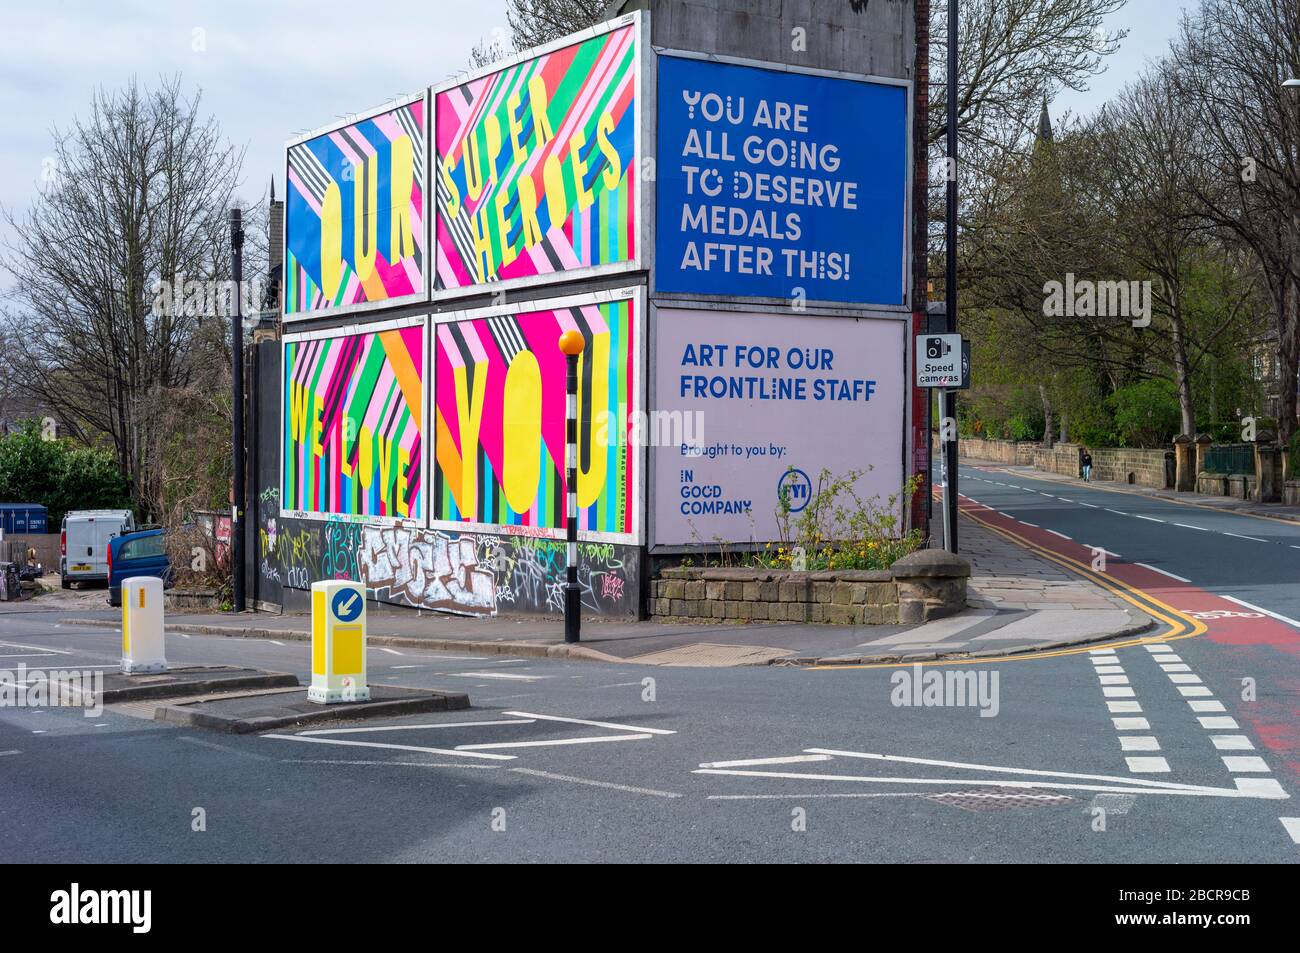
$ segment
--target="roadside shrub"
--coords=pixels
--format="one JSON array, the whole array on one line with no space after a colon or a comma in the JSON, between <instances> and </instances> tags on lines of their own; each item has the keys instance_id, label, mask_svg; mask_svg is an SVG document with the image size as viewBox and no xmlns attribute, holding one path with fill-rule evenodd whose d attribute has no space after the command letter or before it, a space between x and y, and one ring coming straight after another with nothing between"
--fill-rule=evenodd
<instances>
[{"instance_id":1,"label":"roadside shrub","mask_svg":"<svg viewBox=\"0 0 1300 953\"><path fill-rule=\"evenodd\" d=\"M879 496L863 499L857 494L856 483L867 471L853 470L838 478L823 468L812 498L803 510L796 514L791 512L789 499L783 497L779 504L777 518L781 541L777 546L769 544L751 556L754 565L772 569L802 568L807 570L886 569L899 559L922 547L924 540L919 530L901 533L901 506L913 497L919 486L919 478L914 477L882 503Z\"/></svg>"},{"instance_id":2,"label":"roadside shrub","mask_svg":"<svg viewBox=\"0 0 1300 953\"><path fill-rule=\"evenodd\" d=\"M1170 442L1179 431L1181 418L1176 394L1172 382L1161 380L1148 380L1119 389L1106 400L1113 414L1115 434L1120 446L1146 448L1160 447Z\"/></svg>"}]
</instances>

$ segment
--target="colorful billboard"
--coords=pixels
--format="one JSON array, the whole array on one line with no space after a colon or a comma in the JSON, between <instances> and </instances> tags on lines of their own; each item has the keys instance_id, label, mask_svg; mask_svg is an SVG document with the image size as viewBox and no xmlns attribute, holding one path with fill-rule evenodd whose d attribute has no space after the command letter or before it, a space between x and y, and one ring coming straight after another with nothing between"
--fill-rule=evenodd
<instances>
[{"instance_id":1,"label":"colorful billboard","mask_svg":"<svg viewBox=\"0 0 1300 953\"><path fill-rule=\"evenodd\" d=\"M850 303L897 308L906 305L908 290L909 85L900 83L872 82L665 55L658 60L657 204L655 284L656 292Z\"/></svg>"},{"instance_id":2,"label":"colorful billboard","mask_svg":"<svg viewBox=\"0 0 1300 953\"><path fill-rule=\"evenodd\" d=\"M577 499L580 531L622 542L639 531L635 503L638 485L631 427L638 409L639 315L633 291L605 293L606 301L588 296L539 303L545 310L516 313L501 307L434 324L435 381L433 403L435 431L432 513L433 524L447 528L468 524L489 530L559 537L565 528L566 461L566 363L557 343L561 332L576 328L587 342L579 362Z\"/></svg>"},{"instance_id":3,"label":"colorful billboard","mask_svg":"<svg viewBox=\"0 0 1300 953\"><path fill-rule=\"evenodd\" d=\"M354 331L332 330L285 338L283 364L281 502L283 516L350 518L369 522L398 519L421 520L423 495L424 317L361 327Z\"/></svg>"},{"instance_id":4,"label":"colorful billboard","mask_svg":"<svg viewBox=\"0 0 1300 953\"><path fill-rule=\"evenodd\" d=\"M634 267L640 256L639 225L639 15L628 15L603 31L452 87L435 90L436 248L434 295L494 282L534 283L555 274Z\"/></svg>"},{"instance_id":5,"label":"colorful billboard","mask_svg":"<svg viewBox=\"0 0 1300 953\"><path fill-rule=\"evenodd\" d=\"M687 441L654 447L653 546L740 544L780 540L777 513L781 493L787 494L796 515L809 501L824 468L837 478L862 469L855 489L861 499L879 495L882 502L902 489L907 322L896 320L657 308L655 312L655 373L654 414L697 420Z\"/></svg>"},{"instance_id":6,"label":"colorful billboard","mask_svg":"<svg viewBox=\"0 0 1300 953\"><path fill-rule=\"evenodd\" d=\"M288 318L356 310L422 298L426 295L426 224L425 195L427 164L424 98L291 144L287 151L287 198L285 216L284 314Z\"/></svg>"}]
</instances>

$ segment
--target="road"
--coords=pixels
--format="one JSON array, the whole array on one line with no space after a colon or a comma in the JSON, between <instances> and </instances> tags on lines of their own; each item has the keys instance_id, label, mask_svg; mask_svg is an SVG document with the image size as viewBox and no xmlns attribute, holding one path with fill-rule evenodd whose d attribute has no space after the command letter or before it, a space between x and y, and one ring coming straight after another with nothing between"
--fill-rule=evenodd
<instances>
[{"instance_id":1,"label":"road","mask_svg":"<svg viewBox=\"0 0 1300 953\"><path fill-rule=\"evenodd\" d=\"M1088 647L1034 659L927 667L920 672L968 677L986 693L928 699L924 688L898 683L918 670L862 667L701 669L482 657L370 648L372 682L468 690L473 709L250 738L171 728L111 708L94 717L73 709L0 707L0 861L19 861L580 861L1155 862L1295 863L1300 856L1295 742L1296 644L1240 634L1269 616L1198 623L1177 616L1159 633L1115 647ZM1046 530L1077 536L1208 585L1211 569L1239 576L1244 555L1218 559L1208 530L1202 556L1164 552L1148 539L1171 528L1082 506L1099 498L1123 512L1148 514L1148 502L970 469L965 486L973 497L1040 527L1044 537L1071 546ZM0 613L0 664L12 668L116 666L119 636L111 630L59 624L59 612ZM308 676L306 644L172 634L168 649L172 664L251 664ZM1231 584L1259 605L1288 609L1294 596L1257 582ZM1174 581L1112 558L1108 578L1140 571L1142 581ZM1255 521L1244 535L1282 537L1288 528ZM1243 677L1257 679L1257 701L1241 699ZM968 500L972 517L1009 519ZM1178 510L1189 524L1203 517Z\"/></svg>"}]
</instances>

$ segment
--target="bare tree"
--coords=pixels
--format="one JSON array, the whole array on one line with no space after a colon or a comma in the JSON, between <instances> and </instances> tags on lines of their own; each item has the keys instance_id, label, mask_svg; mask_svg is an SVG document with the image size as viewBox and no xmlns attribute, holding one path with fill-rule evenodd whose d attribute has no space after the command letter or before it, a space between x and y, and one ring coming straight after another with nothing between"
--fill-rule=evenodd
<instances>
[{"instance_id":1,"label":"bare tree","mask_svg":"<svg viewBox=\"0 0 1300 953\"><path fill-rule=\"evenodd\" d=\"M1186 18L1172 56L1180 65L1177 90L1196 110L1202 134L1193 144L1189 160L1203 162L1215 171L1215 177L1196 192L1208 217L1254 253L1264 276L1273 305L1280 376L1279 429L1282 440L1288 440L1297 427L1297 382L1300 365L1300 102L1282 85L1286 79L1300 75L1300 0L1203 0L1197 16Z\"/></svg>"},{"instance_id":2,"label":"bare tree","mask_svg":"<svg viewBox=\"0 0 1300 953\"><path fill-rule=\"evenodd\" d=\"M178 78L150 90L133 81L120 91L95 93L88 116L55 133L51 179L26 215L3 212L12 233L0 260L15 282L5 322L24 343L15 361L25 385L55 412L63 430L89 443L107 438L132 485L133 495L148 516L163 508L161 452L178 423L162 413L170 393L190 387L203 360L229 360L222 336L200 334L205 318L220 317L226 309L212 292L228 273L227 213L244 154L223 139L216 121L200 116L199 96L186 100Z\"/></svg>"}]
</instances>

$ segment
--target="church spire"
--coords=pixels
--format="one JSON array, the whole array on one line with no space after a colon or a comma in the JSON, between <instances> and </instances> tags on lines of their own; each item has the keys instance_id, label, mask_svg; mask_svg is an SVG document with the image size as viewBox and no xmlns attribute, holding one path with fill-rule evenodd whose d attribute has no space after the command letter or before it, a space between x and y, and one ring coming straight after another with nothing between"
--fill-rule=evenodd
<instances>
[{"instance_id":1,"label":"church spire","mask_svg":"<svg viewBox=\"0 0 1300 953\"><path fill-rule=\"evenodd\" d=\"M1038 127L1038 140L1043 143L1051 144L1055 141L1048 108L1048 99L1046 93L1044 93L1043 100Z\"/></svg>"}]
</instances>

